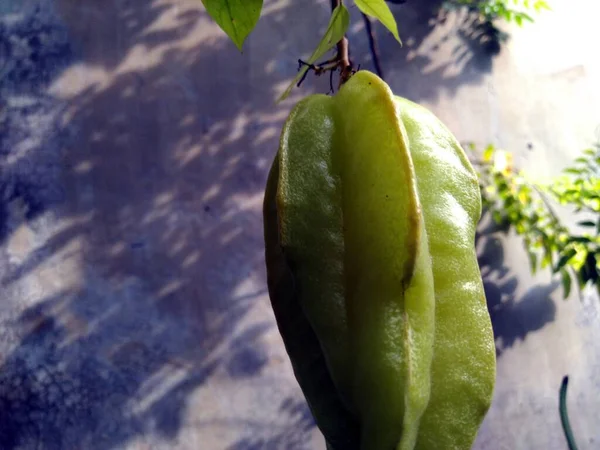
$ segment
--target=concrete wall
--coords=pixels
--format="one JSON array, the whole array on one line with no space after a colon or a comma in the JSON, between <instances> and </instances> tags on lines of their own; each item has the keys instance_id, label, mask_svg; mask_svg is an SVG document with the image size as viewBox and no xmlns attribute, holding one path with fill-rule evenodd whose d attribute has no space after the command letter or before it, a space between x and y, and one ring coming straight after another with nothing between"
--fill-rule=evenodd
<instances>
[{"instance_id":1,"label":"concrete wall","mask_svg":"<svg viewBox=\"0 0 600 450\"><path fill-rule=\"evenodd\" d=\"M0 449L302 449L323 447L295 380L274 321L266 291L262 243L261 201L268 168L275 151L282 122L296 100L311 92L328 92L328 80L311 78L282 105L273 102L296 72L296 58L307 56L317 42L311 28L326 26L328 1L266 1L264 16L240 55L194 0L82 2L78 0L5 0L0 4L0 386ZM386 77L395 92L432 108L460 138L482 145L492 142L516 152L517 163L539 178L549 177L591 143L600 120L600 70L592 33L599 10L594 0L573 0L513 34L499 55L491 57L482 43L459 25L460 17L451 14L442 24L430 12L431 2L414 2L394 7L405 46L401 49L381 27L376 27ZM598 301L592 298L561 300L560 290L545 273L532 278L519 240L483 230L478 245L498 347L498 382L494 403L475 446L484 449L565 449L558 416L558 390L563 374L571 374L570 406L573 426L583 448L594 448L600 440ZM352 58L364 68L372 68L361 21L353 7Z\"/></svg>"}]
</instances>

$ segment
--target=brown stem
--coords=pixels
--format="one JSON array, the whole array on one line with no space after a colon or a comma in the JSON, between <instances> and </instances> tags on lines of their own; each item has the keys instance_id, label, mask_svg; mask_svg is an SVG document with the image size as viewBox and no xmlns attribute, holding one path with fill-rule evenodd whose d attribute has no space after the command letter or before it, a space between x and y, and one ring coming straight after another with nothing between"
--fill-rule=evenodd
<instances>
[{"instance_id":1,"label":"brown stem","mask_svg":"<svg viewBox=\"0 0 600 450\"><path fill-rule=\"evenodd\" d=\"M337 50L337 56L338 64L340 71L340 86L347 81L351 76L353 72L351 63L349 59L349 49L348 40L345 36L336 44ZM342 4L342 0L331 0L331 7L332 11L337 7Z\"/></svg>"},{"instance_id":2,"label":"brown stem","mask_svg":"<svg viewBox=\"0 0 600 450\"><path fill-rule=\"evenodd\" d=\"M322 63L312 64L307 63L299 59L299 71L303 64L305 65L317 75L320 75L325 72L330 71L330 81L331 91L333 94L333 72L339 69L340 77L339 87L351 78L354 72L349 56L349 43L347 37L343 36L341 40L336 45L337 52L336 56ZM332 11L343 3L343 0L331 0L331 5ZM296 85L299 86L304 80L308 72L307 70Z\"/></svg>"},{"instance_id":3,"label":"brown stem","mask_svg":"<svg viewBox=\"0 0 600 450\"><path fill-rule=\"evenodd\" d=\"M347 81L351 76L353 72L352 66L349 57L349 50L348 40L345 36L337 43L337 49L339 62L340 72L340 86Z\"/></svg>"}]
</instances>

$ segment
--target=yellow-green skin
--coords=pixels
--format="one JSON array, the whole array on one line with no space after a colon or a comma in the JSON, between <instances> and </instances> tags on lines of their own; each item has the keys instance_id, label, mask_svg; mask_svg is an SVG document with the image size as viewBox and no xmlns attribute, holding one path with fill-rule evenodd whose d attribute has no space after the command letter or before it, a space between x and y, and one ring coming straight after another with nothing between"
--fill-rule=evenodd
<instances>
[{"instance_id":1,"label":"yellow-green skin","mask_svg":"<svg viewBox=\"0 0 600 450\"><path fill-rule=\"evenodd\" d=\"M280 331L300 385L329 447L338 450L469 449L490 404L495 376L495 348L474 248L475 228L482 210L476 175L455 138L432 113L410 102L394 96L388 86L373 73L362 71L353 76L334 97L314 95L303 100L292 110L281 135L280 147L270 172L264 202L266 258L270 296Z\"/></svg>"}]
</instances>

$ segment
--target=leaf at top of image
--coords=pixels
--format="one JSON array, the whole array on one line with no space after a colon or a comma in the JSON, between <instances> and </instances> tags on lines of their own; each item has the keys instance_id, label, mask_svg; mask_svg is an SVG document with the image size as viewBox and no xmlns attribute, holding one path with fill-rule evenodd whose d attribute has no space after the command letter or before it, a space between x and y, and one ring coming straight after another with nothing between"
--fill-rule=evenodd
<instances>
[{"instance_id":1,"label":"leaf at top of image","mask_svg":"<svg viewBox=\"0 0 600 450\"><path fill-rule=\"evenodd\" d=\"M349 12L343 4L339 4L333 11L328 25L324 35L306 63L313 64L320 58L339 41L343 38L349 25L350 21ZM280 102L289 96L293 88L309 69L308 65L304 65L290 84L276 102Z\"/></svg>"},{"instance_id":2,"label":"leaf at top of image","mask_svg":"<svg viewBox=\"0 0 600 450\"><path fill-rule=\"evenodd\" d=\"M212 18L229 37L233 41L237 48L241 51L245 40L256 25L259 19L263 4L263 0L201 0L207 12Z\"/></svg>"},{"instance_id":3,"label":"leaf at top of image","mask_svg":"<svg viewBox=\"0 0 600 450\"><path fill-rule=\"evenodd\" d=\"M535 11L539 13L540 12L543 10L550 10L552 9L549 4L549 3L543 0L536 0L534 3L533 7L535 10Z\"/></svg>"},{"instance_id":4,"label":"leaf at top of image","mask_svg":"<svg viewBox=\"0 0 600 450\"><path fill-rule=\"evenodd\" d=\"M355 0L355 4L363 13L380 21L393 35L398 42L402 44L399 34L397 24L395 19L385 0Z\"/></svg>"}]
</instances>

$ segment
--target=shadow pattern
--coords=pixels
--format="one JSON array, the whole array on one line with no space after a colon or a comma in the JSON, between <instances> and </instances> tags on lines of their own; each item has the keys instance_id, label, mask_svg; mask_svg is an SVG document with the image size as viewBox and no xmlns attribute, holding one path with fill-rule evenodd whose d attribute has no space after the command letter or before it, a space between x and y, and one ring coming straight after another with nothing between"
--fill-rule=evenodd
<instances>
[{"instance_id":1,"label":"shadow pattern","mask_svg":"<svg viewBox=\"0 0 600 450\"><path fill-rule=\"evenodd\" d=\"M498 228L488 215L484 213L482 225L477 236L478 259L482 275L487 302L495 337L497 356L501 355L504 350L513 346L516 342L524 340L528 334L539 330L556 319L556 307L552 295L561 283L555 282L545 285L537 285L529 289L522 295L518 295L518 284L517 277L511 273L510 269L505 263L504 250L501 237L507 230Z\"/></svg>"},{"instance_id":2,"label":"shadow pattern","mask_svg":"<svg viewBox=\"0 0 600 450\"><path fill-rule=\"evenodd\" d=\"M227 38L203 37L210 22L197 3L140 2L117 0L106 5L63 0L24 6L20 14L2 17L2 110L0 210L0 279L2 295L0 314L0 449L56 449L83 448L94 450L123 448L134 440L151 444L174 441L189 423L188 410L193 400L202 420L218 408L210 403L198 407L194 394L216 380L253 390L250 381L279 363L264 339L277 331L266 297L263 263L261 201L267 171L277 145L278 131L284 106L274 107L272 90L281 76L270 69L271 56L254 55L263 71L251 74L248 57L241 57ZM264 440L275 439L285 448L302 448L307 442L310 415L298 387L279 413L289 424ZM232 418L230 441L248 435L248 446L257 433ZM292 10L265 17L266 27L288 20ZM257 93L248 90L250 76L263 81ZM231 417L244 416L243 408L233 409ZM289 51L283 43L274 53Z\"/></svg>"},{"instance_id":3,"label":"shadow pattern","mask_svg":"<svg viewBox=\"0 0 600 450\"><path fill-rule=\"evenodd\" d=\"M280 85L294 76L297 58L310 47L301 18L307 2L267 10L242 57L225 37L215 37L212 23L195 2L117 0L97 2L31 0L23 3L20 13L0 16L0 258L0 449L72 449L108 450L125 447L132 440L173 448L184 427L225 426L233 449L307 449L314 424L298 387L267 406L281 417L280 425L245 415L240 406L247 398L237 393L228 419L210 419L213 403L198 406L197 392L216 379L252 391L251 380L277 368L277 358L285 358L267 344L268 335L277 333L264 288L261 204L264 184L288 105L273 105ZM439 89L457 89L460 84L479 80L489 69L489 56L478 53L471 36L449 59L459 64L460 76L446 74L447 62L438 65L426 52L445 42L438 31L443 22L432 12L437 2L411 2L395 7L408 47L402 50L380 30L382 57L399 75L391 82L403 96L409 79L422 80L408 97L417 100L435 98ZM496 333L508 344L525 335L532 326L528 321L520 330L509 327L509 320L545 307L535 301L525 308L509 294L507 298L490 295ZM354 57L368 63L365 34L358 30L352 31ZM327 79L303 84L304 94L311 90L328 91ZM192 405L202 415L192 424L187 416ZM326 10L327 4L310 1L311 8ZM542 326L553 313L546 312L535 326ZM495 265L488 273L502 273Z\"/></svg>"}]
</instances>

